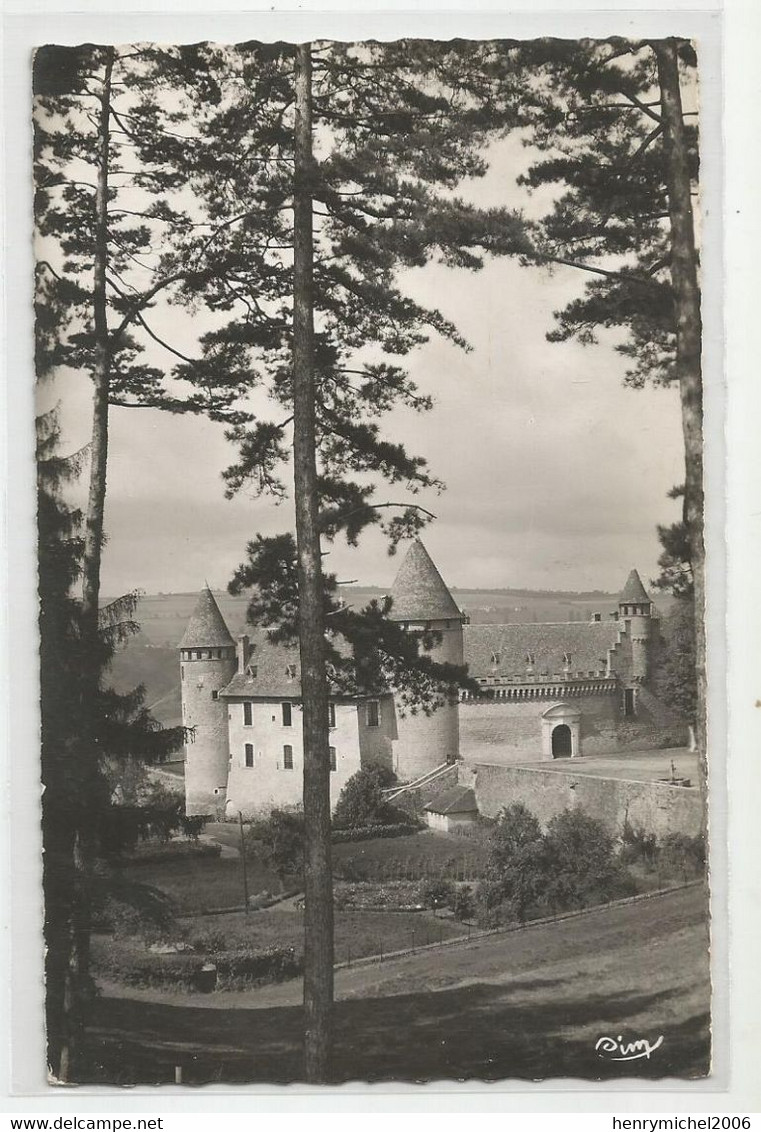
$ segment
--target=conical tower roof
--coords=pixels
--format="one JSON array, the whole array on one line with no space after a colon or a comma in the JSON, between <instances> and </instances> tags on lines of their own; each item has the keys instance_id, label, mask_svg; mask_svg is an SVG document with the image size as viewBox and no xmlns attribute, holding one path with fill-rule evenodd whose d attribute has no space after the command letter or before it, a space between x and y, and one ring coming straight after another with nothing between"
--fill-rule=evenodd
<instances>
[{"instance_id":1,"label":"conical tower roof","mask_svg":"<svg viewBox=\"0 0 761 1132\"><path fill-rule=\"evenodd\" d=\"M619 599L619 604L640 603L649 603L651 599L645 589L638 573L636 569L632 569Z\"/></svg>"},{"instance_id":2,"label":"conical tower roof","mask_svg":"<svg viewBox=\"0 0 761 1132\"><path fill-rule=\"evenodd\" d=\"M415 539L408 550L399 570L390 595L393 601L391 616L394 620L431 620L461 618L461 613L429 554L419 539Z\"/></svg>"},{"instance_id":3,"label":"conical tower roof","mask_svg":"<svg viewBox=\"0 0 761 1132\"><path fill-rule=\"evenodd\" d=\"M213 595L208 585L200 593L197 603L178 648L183 649L202 647L219 647L235 645Z\"/></svg>"}]
</instances>

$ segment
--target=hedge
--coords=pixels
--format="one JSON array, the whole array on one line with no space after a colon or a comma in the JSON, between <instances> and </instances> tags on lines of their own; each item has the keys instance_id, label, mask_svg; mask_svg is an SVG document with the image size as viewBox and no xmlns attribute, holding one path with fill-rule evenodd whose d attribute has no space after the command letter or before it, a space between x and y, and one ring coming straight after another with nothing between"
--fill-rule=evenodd
<instances>
[{"instance_id":1,"label":"hedge","mask_svg":"<svg viewBox=\"0 0 761 1132\"><path fill-rule=\"evenodd\" d=\"M211 956L188 951L161 954L111 946L100 950L94 960L95 973L125 985L157 988L196 989L203 983L202 968L212 962L216 968L219 989L238 989L242 986L282 981L300 974L302 970L302 960L293 947L272 947L260 950L248 949L215 952Z\"/></svg>"},{"instance_id":2,"label":"hedge","mask_svg":"<svg viewBox=\"0 0 761 1132\"><path fill-rule=\"evenodd\" d=\"M355 842L369 840L407 836L420 830L419 824L405 823L367 826L333 830L331 837L333 843Z\"/></svg>"}]
</instances>

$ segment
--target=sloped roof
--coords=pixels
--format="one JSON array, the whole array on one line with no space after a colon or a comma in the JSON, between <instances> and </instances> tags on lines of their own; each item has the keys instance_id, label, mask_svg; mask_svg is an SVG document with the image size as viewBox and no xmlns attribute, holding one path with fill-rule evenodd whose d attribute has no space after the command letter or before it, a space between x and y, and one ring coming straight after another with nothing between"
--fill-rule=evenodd
<instances>
[{"instance_id":1,"label":"sloped roof","mask_svg":"<svg viewBox=\"0 0 761 1132\"><path fill-rule=\"evenodd\" d=\"M424 807L425 811L441 814L465 813L478 811L474 792L472 788L461 786L454 786L438 795Z\"/></svg>"},{"instance_id":2,"label":"sloped roof","mask_svg":"<svg viewBox=\"0 0 761 1132\"><path fill-rule=\"evenodd\" d=\"M244 697L288 700L301 698L301 675L299 650L297 645L273 644L269 639L265 630L259 629L249 633L250 650L245 670L235 674L230 682L219 694L224 697ZM334 641L333 645L343 652L346 647L341 641ZM340 693L332 693L340 698Z\"/></svg>"},{"instance_id":3,"label":"sloped roof","mask_svg":"<svg viewBox=\"0 0 761 1132\"><path fill-rule=\"evenodd\" d=\"M464 626L464 658L473 677L525 675L529 664L526 657L533 656L533 672L535 676L562 674L565 668L564 655L570 656L570 671L572 675L604 672L608 650L617 644L620 622L610 619L606 621L493 625L489 624L470 624Z\"/></svg>"},{"instance_id":4,"label":"sloped roof","mask_svg":"<svg viewBox=\"0 0 761 1132\"><path fill-rule=\"evenodd\" d=\"M619 599L619 603L637 603L650 602L650 598L644 587L639 575L636 569L632 569Z\"/></svg>"},{"instance_id":5,"label":"sloped roof","mask_svg":"<svg viewBox=\"0 0 761 1132\"><path fill-rule=\"evenodd\" d=\"M178 647L182 649L198 647L217 647L234 645L234 643L211 590L206 586L200 593L197 604Z\"/></svg>"},{"instance_id":6,"label":"sloped roof","mask_svg":"<svg viewBox=\"0 0 761 1132\"><path fill-rule=\"evenodd\" d=\"M461 618L461 613L429 554L419 539L414 539L400 567L391 591L393 603L390 615L393 620L432 620Z\"/></svg>"}]
</instances>

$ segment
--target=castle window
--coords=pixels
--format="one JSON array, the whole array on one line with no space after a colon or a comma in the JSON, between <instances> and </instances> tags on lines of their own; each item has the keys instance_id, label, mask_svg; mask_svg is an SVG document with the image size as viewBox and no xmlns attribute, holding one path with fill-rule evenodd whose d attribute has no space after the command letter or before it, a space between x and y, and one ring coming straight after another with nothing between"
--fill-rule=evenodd
<instances>
[{"instance_id":1,"label":"castle window","mask_svg":"<svg viewBox=\"0 0 761 1132\"><path fill-rule=\"evenodd\" d=\"M244 726L253 726L253 713L252 704L249 702L243 702L243 718Z\"/></svg>"},{"instance_id":2,"label":"castle window","mask_svg":"<svg viewBox=\"0 0 761 1132\"><path fill-rule=\"evenodd\" d=\"M185 672L184 671L184 666L185 665L181 666L181 679L184 679Z\"/></svg>"},{"instance_id":3,"label":"castle window","mask_svg":"<svg viewBox=\"0 0 761 1132\"><path fill-rule=\"evenodd\" d=\"M254 748L252 744L245 744L245 766L248 768L254 768Z\"/></svg>"},{"instance_id":4,"label":"castle window","mask_svg":"<svg viewBox=\"0 0 761 1132\"><path fill-rule=\"evenodd\" d=\"M336 748L332 746L329 747L330 769L332 771L336 771L337 767L336 756Z\"/></svg>"},{"instance_id":5,"label":"castle window","mask_svg":"<svg viewBox=\"0 0 761 1132\"><path fill-rule=\"evenodd\" d=\"M635 692L634 689L624 689L624 712L625 716L632 716L636 714Z\"/></svg>"},{"instance_id":6,"label":"castle window","mask_svg":"<svg viewBox=\"0 0 761 1132\"><path fill-rule=\"evenodd\" d=\"M283 750L283 764L285 770L293 770L293 747L290 745L284 745Z\"/></svg>"},{"instance_id":7,"label":"castle window","mask_svg":"<svg viewBox=\"0 0 761 1132\"><path fill-rule=\"evenodd\" d=\"M284 702L281 704L282 718L282 726L287 727L292 726L292 706L290 702Z\"/></svg>"},{"instance_id":8,"label":"castle window","mask_svg":"<svg viewBox=\"0 0 761 1132\"><path fill-rule=\"evenodd\" d=\"M336 710L334 702L330 702L328 706L329 720L329 728L334 729L336 726Z\"/></svg>"},{"instance_id":9,"label":"castle window","mask_svg":"<svg viewBox=\"0 0 761 1132\"><path fill-rule=\"evenodd\" d=\"M217 690L212 690L211 696L213 701L217 701L219 696L219 694Z\"/></svg>"},{"instance_id":10,"label":"castle window","mask_svg":"<svg viewBox=\"0 0 761 1132\"><path fill-rule=\"evenodd\" d=\"M378 727L380 723L380 705L378 700L368 700L366 706L366 722L368 727Z\"/></svg>"}]
</instances>

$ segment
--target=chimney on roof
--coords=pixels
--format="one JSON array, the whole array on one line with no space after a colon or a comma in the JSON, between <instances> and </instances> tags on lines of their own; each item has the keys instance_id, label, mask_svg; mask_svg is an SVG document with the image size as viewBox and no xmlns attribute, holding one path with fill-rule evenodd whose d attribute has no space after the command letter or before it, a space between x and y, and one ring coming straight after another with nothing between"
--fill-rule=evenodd
<instances>
[{"instance_id":1,"label":"chimney on roof","mask_svg":"<svg viewBox=\"0 0 761 1132\"><path fill-rule=\"evenodd\" d=\"M248 635L242 634L237 639L236 648L237 666L237 670L240 674L244 672L247 664L250 652L250 640Z\"/></svg>"}]
</instances>

